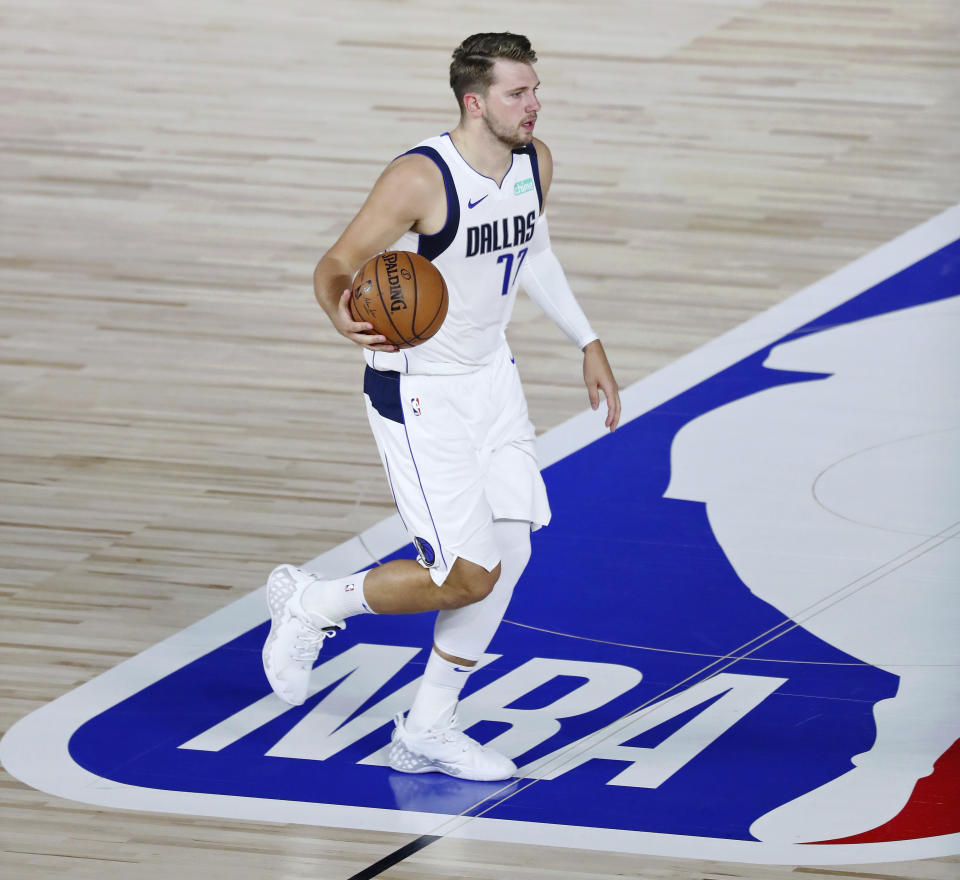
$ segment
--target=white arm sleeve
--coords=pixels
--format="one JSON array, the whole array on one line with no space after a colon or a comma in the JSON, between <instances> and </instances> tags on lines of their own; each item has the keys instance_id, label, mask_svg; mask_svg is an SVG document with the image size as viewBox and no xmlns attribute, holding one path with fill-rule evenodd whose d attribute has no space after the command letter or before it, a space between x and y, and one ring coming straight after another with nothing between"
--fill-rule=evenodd
<instances>
[{"instance_id":1,"label":"white arm sleeve","mask_svg":"<svg viewBox=\"0 0 960 880\"><path fill-rule=\"evenodd\" d=\"M544 312L582 350L587 344L599 338L592 329L587 318L576 300L560 264L551 247L546 217L540 214L524 261L520 270L518 280L528 294Z\"/></svg>"}]
</instances>

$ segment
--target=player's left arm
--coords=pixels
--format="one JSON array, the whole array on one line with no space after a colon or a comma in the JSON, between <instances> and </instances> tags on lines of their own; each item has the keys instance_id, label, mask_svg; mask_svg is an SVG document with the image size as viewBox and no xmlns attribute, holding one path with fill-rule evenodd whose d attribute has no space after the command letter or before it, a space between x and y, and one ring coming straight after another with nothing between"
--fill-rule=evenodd
<instances>
[{"instance_id":1,"label":"player's left arm","mask_svg":"<svg viewBox=\"0 0 960 880\"><path fill-rule=\"evenodd\" d=\"M552 157L544 142L534 138L540 175L541 213L519 274L519 282L539 306L583 352L583 374L591 406L595 411L599 407L601 391L607 403L606 427L613 432L619 423L621 408L618 386L607 358L602 344L576 300L560 264L552 249L544 210L553 172Z\"/></svg>"}]
</instances>

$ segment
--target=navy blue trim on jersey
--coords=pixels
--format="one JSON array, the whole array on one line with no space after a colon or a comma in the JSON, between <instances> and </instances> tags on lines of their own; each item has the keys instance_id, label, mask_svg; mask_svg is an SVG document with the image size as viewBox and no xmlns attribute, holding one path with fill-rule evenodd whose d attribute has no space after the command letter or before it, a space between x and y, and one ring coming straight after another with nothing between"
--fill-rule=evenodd
<instances>
[{"instance_id":1,"label":"navy blue trim on jersey","mask_svg":"<svg viewBox=\"0 0 960 880\"><path fill-rule=\"evenodd\" d=\"M445 161L436 149L426 146L417 146L404 155L419 154L432 160L438 167L443 177L447 206L447 215L445 225L439 232L429 235L419 234L418 253L429 260L433 260L445 251L455 239L460 221L460 205L452 175Z\"/></svg>"},{"instance_id":2,"label":"navy blue trim on jersey","mask_svg":"<svg viewBox=\"0 0 960 880\"><path fill-rule=\"evenodd\" d=\"M377 371L368 366L365 368L363 389L375 410L383 417L401 424L405 423L400 393L400 374L395 371Z\"/></svg>"},{"instance_id":3,"label":"navy blue trim on jersey","mask_svg":"<svg viewBox=\"0 0 960 880\"><path fill-rule=\"evenodd\" d=\"M513 152L524 154L528 156L531 164L540 210L542 213L543 207L543 196L541 184L538 158L535 146L531 143Z\"/></svg>"}]
</instances>

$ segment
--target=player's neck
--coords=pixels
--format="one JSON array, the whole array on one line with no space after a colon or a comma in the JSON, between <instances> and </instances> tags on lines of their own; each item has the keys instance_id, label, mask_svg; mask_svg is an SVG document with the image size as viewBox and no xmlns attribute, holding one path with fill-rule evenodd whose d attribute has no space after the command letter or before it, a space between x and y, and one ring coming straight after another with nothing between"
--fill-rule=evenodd
<instances>
[{"instance_id":1,"label":"player's neck","mask_svg":"<svg viewBox=\"0 0 960 880\"><path fill-rule=\"evenodd\" d=\"M512 149L480 126L467 127L462 122L449 133L454 145L469 165L480 174L501 182L513 163Z\"/></svg>"}]
</instances>

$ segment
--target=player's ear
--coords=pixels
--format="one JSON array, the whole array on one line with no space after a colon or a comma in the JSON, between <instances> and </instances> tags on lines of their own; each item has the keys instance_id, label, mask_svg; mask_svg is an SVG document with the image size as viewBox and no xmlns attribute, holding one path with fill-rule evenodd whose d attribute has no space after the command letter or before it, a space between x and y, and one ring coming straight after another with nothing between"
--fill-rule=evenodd
<instances>
[{"instance_id":1,"label":"player's ear","mask_svg":"<svg viewBox=\"0 0 960 880\"><path fill-rule=\"evenodd\" d=\"M464 112L468 117L477 117L482 115L483 111L483 96L478 93L469 92L464 94L463 98Z\"/></svg>"}]
</instances>

